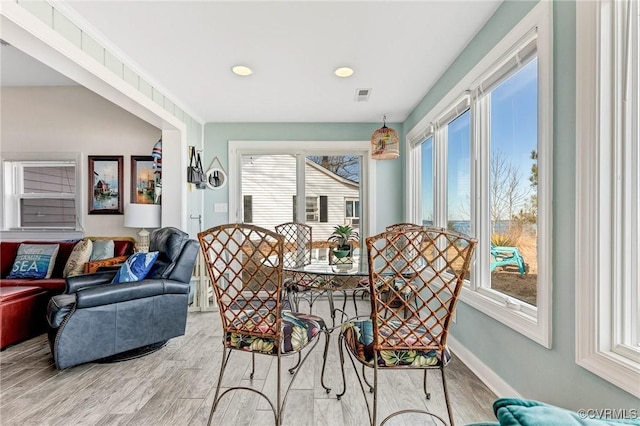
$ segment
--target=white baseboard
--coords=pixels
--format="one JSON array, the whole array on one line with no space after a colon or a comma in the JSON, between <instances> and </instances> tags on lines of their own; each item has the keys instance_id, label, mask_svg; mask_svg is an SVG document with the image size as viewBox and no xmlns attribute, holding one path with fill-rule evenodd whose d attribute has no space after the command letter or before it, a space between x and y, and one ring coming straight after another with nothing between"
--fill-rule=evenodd
<instances>
[{"instance_id":1,"label":"white baseboard","mask_svg":"<svg viewBox=\"0 0 640 426\"><path fill-rule=\"evenodd\" d=\"M447 343L451 350L491 391L495 393L498 398L505 397L522 398L522 396L506 382L487 366L469 350L453 337L450 334L447 339Z\"/></svg>"}]
</instances>

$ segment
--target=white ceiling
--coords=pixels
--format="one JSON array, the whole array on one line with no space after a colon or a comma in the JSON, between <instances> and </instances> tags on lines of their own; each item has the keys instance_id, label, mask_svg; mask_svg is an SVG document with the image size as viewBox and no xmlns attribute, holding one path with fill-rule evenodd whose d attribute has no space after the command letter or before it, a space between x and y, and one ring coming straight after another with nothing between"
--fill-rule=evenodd
<instances>
[{"instance_id":1,"label":"white ceiling","mask_svg":"<svg viewBox=\"0 0 640 426\"><path fill-rule=\"evenodd\" d=\"M499 6L500 0L436 1L351 1L279 1L68 1L64 2L64 12L102 42L178 105L202 122L380 122L385 113L389 122L402 122ZM255 71L250 77L238 77L229 70L235 64L245 64ZM356 71L352 77L340 79L332 73L338 66L350 66ZM360 88L372 89L368 102L355 102L355 92Z\"/></svg>"}]
</instances>

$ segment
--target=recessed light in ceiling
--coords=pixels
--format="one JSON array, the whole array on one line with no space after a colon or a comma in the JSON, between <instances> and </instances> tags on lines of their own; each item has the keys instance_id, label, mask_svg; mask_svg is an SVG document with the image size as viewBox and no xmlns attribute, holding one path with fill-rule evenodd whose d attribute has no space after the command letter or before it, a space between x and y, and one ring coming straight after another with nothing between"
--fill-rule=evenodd
<instances>
[{"instance_id":1,"label":"recessed light in ceiling","mask_svg":"<svg viewBox=\"0 0 640 426\"><path fill-rule=\"evenodd\" d=\"M252 74L253 72L250 68L242 65L237 65L233 67L232 68L232 72L237 75L242 76L247 76Z\"/></svg>"},{"instance_id":2,"label":"recessed light in ceiling","mask_svg":"<svg viewBox=\"0 0 640 426\"><path fill-rule=\"evenodd\" d=\"M335 75L342 78L350 77L354 72L352 68L348 67L339 67L341 68L337 68L334 72Z\"/></svg>"}]
</instances>

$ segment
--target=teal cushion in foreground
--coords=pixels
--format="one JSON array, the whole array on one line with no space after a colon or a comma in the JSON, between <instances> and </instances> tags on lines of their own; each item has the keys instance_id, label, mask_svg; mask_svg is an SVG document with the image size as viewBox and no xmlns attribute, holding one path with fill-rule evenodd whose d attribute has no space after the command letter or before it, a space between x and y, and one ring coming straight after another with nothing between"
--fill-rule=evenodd
<instances>
[{"instance_id":1,"label":"teal cushion in foreground","mask_svg":"<svg viewBox=\"0 0 640 426\"><path fill-rule=\"evenodd\" d=\"M19 248L10 273L7 278L12 279L25 278L42 279L51 277L59 247L59 244L20 244Z\"/></svg>"},{"instance_id":2,"label":"teal cushion in foreground","mask_svg":"<svg viewBox=\"0 0 640 426\"><path fill-rule=\"evenodd\" d=\"M623 420L594 417L596 410L588 410L584 412L575 412L536 401L513 398L502 398L495 401L493 405L494 412L501 426L618 426L623 424L640 425L640 420L636 420L629 419Z\"/></svg>"},{"instance_id":3,"label":"teal cushion in foreground","mask_svg":"<svg viewBox=\"0 0 640 426\"><path fill-rule=\"evenodd\" d=\"M128 258L118 271L113 279L112 283L127 282L133 282L143 280L147 275L160 253L156 251L155 252L143 253L135 253Z\"/></svg>"}]
</instances>

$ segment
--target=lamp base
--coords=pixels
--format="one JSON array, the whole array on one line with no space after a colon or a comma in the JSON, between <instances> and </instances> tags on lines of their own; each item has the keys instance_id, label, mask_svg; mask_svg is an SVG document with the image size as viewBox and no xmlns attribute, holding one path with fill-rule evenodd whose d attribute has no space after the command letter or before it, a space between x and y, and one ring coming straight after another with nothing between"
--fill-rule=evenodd
<instances>
[{"instance_id":1,"label":"lamp base","mask_svg":"<svg viewBox=\"0 0 640 426\"><path fill-rule=\"evenodd\" d=\"M146 253L149 251L150 237L149 239L150 232L143 228L137 233L138 237L137 243L136 246L137 248L137 252Z\"/></svg>"}]
</instances>

